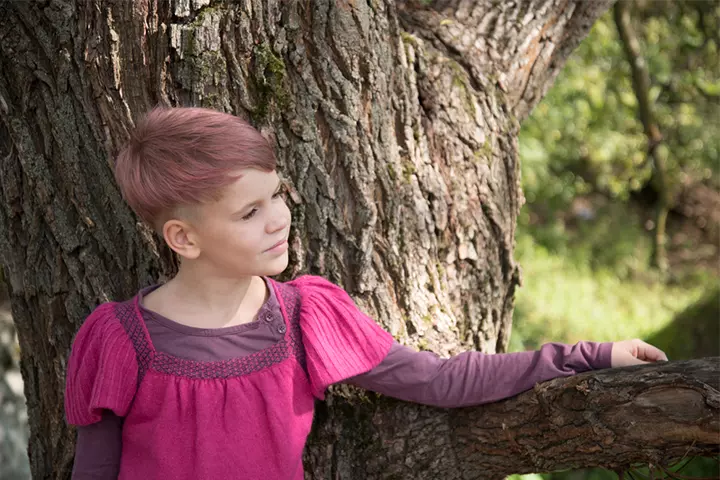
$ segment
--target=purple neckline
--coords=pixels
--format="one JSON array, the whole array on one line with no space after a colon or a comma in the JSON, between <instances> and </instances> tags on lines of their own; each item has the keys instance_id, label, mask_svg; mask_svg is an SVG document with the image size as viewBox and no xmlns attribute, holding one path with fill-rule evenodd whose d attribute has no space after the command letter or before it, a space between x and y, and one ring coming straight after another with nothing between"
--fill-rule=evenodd
<instances>
[{"instance_id":1,"label":"purple neckline","mask_svg":"<svg viewBox=\"0 0 720 480\"><path fill-rule=\"evenodd\" d=\"M282 320L282 313L274 290L266 277L261 277L264 281L269 295L258 311L254 320L250 322L229 327L211 328L204 328L188 326L177 322L149 309L142 305L143 297L161 286L162 284L153 285L142 289L138 294L137 302L141 315L144 320L152 320L168 328L179 332L186 335L201 336L205 337L229 335L259 328L264 323L271 324L275 322L278 318Z\"/></svg>"}]
</instances>

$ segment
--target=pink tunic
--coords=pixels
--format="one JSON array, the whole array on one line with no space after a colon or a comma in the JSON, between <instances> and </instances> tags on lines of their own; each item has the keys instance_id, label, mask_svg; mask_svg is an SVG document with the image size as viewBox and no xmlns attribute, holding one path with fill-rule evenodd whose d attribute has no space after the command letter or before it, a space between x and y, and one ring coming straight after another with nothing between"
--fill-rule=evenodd
<instances>
[{"instance_id":1,"label":"pink tunic","mask_svg":"<svg viewBox=\"0 0 720 480\"><path fill-rule=\"evenodd\" d=\"M392 336L358 310L345 291L321 278L306 276L285 284L271 281L285 318L277 330L285 335L283 340L249 356L222 361L202 362L188 360L155 351L139 311L138 297L128 302L103 304L90 315L77 335L69 361L65 399L68 423L87 426L100 420L105 409L125 418L122 433L122 452L119 479L158 478L189 479L303 479L302 452L312 424L314 398L322 398L329 385L371 370L385 358L393 342Z\"/></svg>"}]
</instances>

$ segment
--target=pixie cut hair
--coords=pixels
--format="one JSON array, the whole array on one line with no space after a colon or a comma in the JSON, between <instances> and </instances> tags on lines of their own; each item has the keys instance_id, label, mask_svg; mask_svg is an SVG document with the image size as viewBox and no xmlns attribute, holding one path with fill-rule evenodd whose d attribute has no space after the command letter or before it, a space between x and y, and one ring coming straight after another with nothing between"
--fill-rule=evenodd
<instances>
[{"instance_id":1,"label":"pixie cut hair","mask_svg":"<svg viewBox=\"0 0 720 480\"><path fill-rule=\"evenodd\" d=\"M124 199L137 215L154 228L178 207L207 203L219 200L224 189L239 177L239 170L253 168L268 172L276 169L276 159L273 149L264 137L247 122L233 115L203 108L170 108L158 107L149 112L137 125L116 160L114 174Z\"/></svg>"}]
</instances>

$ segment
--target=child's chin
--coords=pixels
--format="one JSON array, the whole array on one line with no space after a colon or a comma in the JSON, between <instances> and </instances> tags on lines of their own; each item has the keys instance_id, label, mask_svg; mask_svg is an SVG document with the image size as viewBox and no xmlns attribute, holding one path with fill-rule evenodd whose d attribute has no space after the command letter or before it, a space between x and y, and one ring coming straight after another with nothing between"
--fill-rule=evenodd
<instances>
[{"instance_id":1,"label":"child's chin","mask_svg":"<svg viewBox=\"0 0 720 480\"><path fill-rule=\"evenodd\" d=\"M266 276L273 276L278 275L285 271L289 263L288 256L286 253L268 264L263 275Z\"/></svg>"}]
</instances>

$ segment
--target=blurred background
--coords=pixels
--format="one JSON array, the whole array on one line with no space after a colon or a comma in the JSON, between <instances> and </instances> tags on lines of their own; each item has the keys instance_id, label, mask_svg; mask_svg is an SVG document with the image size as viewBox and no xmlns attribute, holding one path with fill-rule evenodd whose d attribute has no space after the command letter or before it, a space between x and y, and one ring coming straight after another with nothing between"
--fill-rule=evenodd
<instances>
[{"instance_id":1,"label":"blurred background","mask_svg":"<svg viewBox=\"0 0 720 480\"><path fill-rule=\"evenodd\" d=\"M522 267L524 282L517 294L510 348L515 351L535 348L548 341L572 343L581 340L609 341L639 337L665 350L671 360L720 355L720 51L720 1L636 1L608 11L579 46L544 99L524 123L520 137L522 184L527 204L522 208L518 226L516 259ZM673 470L691 460L678 474L686 476L720 478L717 459L686 459ZM602 480L617 479L616 473L598 469L543 475L544 479ZM642 467L633 473L637 480L650 473Z\"/></svg>"},{"instance_id":2,"label":"blurred background","mask_svg":"<svg viewBox=\"0 0 720 480\"><path fill-rule=\"evenodd\" d=\"M541 104L523 125L520 141L523 190L526 200L519 219L516 258L522 267L524 283L517 293L511 351L534 349L549 341L573 343L579 340L609 341L639 337L664 349L672 360L720 355L720 1L637 1L609 10L580 45ZM17 348L4 286L0 288L0 480L24 480L30 477L25 450L28 436ZM618 477L614 472L597 469L517 477L526 480L608 480ZM719 478L717 459L686 459L672 469L684 476ZM639 465L629 480L645 479L650 472Z\"/></svg>"}]
</instances>

